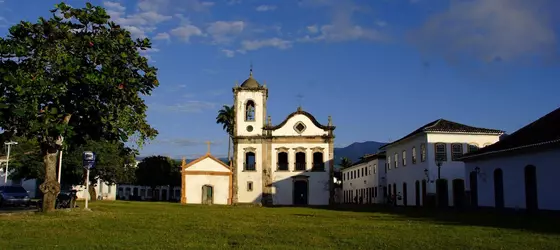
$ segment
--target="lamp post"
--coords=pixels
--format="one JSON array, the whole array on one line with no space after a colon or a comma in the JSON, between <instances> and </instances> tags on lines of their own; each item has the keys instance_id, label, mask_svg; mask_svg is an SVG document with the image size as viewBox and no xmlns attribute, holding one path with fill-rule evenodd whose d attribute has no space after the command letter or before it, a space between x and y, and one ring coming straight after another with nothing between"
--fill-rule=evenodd
<instances>
[{"instance_id":1,"label":"lamp post","mask_svg":"<svg viewBox=\"0 0 560 250\"><path fill-rule=\"evenodd\" d=\"M5 142L5 146L6 144L8 148L7 151L6 167L5 174L4 185L8 184L7 183L9 166L9 160L11 148L11 145L16 145L19 143L17 142L12 141L8 142Z\"/></svg>"},{"instance_id":2,"label":"lamp post","mask_svg":"<svg viewBox=\"0 0 560 250\"><path fill-rule=\"evenodd\" d=\"M441 170L442 162L441 160L437 160L436 163L437 168L438 166L438 174L437 179L439 180L441 177Z\"/></svg>"},{"instance_id":3,"label":"lamp post","mask_svg":"<svg viewBox=\"0 0 560 250\"><path fill-rule=\"evenodd\" d=\"M424 172L426 179L426 181L430 182L428 181L430 181L429 178L429 172L427 168L423 170L425 171Z\"/></svg>"}]
</instances>

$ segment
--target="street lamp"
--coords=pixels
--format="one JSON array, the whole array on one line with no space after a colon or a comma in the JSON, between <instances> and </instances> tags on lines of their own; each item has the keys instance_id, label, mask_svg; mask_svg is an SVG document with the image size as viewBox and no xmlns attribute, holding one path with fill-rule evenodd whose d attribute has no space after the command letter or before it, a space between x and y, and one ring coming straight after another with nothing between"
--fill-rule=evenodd
<instances>
[{"instance_id":1,"label":"street lamp","mask_svg":"<svg viewBox=\"0 0 560 250\"><path fill-rule=\"evenodd\" d=\"M480 168L477 166L478 167L474 167L476 168L474 169L477 174L480 174Z\"/></svg>"},{"instance_id":2,"label":"street lamp","mask_svg":"<svg viewBox=\"0 0 560 250\"><path fill-rule=\"evenodd\" d=\"M438 167L438 174L437 179L439 180L441 177L441 171L442 161L438 159L436 162L436 166Z\"/></svg>"},{"instance_id":3,"label":"street lamp","mask_svg":"<svg viewBox=\"0 0 560 250\"><path fill-rule=\"evenodd\" d=\"M19 143L17 142L11 141L9 142L5 142L5 146L6 144L8 148L7 151L6 167L5 174L4 185L8 184L7 183L8 175L9 160L11 148L11 145L16 145Z\"/></svg>"},{"instance_id":4,"label":"street lamp","mask_svg":"<svg viewBox=\"0 0 560 250\"><path fill-rule=\"evenodd\" d=\"M427 181L429 181L429 173L428 169L424 169L424 173Z\"/></svg>"}]
</instances>

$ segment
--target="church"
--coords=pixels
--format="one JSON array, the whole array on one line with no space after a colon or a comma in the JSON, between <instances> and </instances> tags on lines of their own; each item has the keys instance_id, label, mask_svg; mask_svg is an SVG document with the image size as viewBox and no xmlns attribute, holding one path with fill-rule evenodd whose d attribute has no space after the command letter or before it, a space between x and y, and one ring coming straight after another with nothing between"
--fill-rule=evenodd
<instances>
[{"instance_id":1,"label":"church","mask_svg":"<svg viewBox=\"0 0 560 250\"><path fill-rule=\"evenodd\" d=\"M265 82L262 86L253 76L252 68L248 79L233 88L235 121L233 132L233 157L232 176L233 180L232 203L258 203L264 205L327 205L333 203L334 192L333 173L334 161L334 128L329 115L327 125L322 124L312 115L300 107L275 126L267 114L268 89Z\"/></svg>"}]
</instances>

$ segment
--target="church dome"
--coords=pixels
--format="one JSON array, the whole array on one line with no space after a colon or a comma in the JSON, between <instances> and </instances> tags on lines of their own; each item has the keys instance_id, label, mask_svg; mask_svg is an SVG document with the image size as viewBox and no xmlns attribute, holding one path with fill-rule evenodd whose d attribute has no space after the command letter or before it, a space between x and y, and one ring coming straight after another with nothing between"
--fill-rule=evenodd
<instances>
[{"instance_id":1,"label":"church dome","mask_svg":"<svg viewBox=\"0 0 560 250\"><path fill-rule=\"evenodd\" d=\"M248 79L244 81L241 85L242 88L260 88L261 86L251 75Z\"/></svg>"}]
</instances>

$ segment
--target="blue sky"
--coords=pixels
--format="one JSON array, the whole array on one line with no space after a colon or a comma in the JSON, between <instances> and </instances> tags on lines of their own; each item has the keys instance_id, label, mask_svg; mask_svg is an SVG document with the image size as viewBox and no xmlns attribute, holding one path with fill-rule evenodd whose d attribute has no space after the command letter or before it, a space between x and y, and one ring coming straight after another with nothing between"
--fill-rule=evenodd
<instances>
[{"instance_id":1,"label":"blue sky","mask_svg":"<svg viewBox=\"0 0 560 250\"><path fill-rule=\"evenodd\" d=\"M552 0L299 0L114 0L91 2L106 7L113 19L129 30L135 37L150 37L155 48L145 54L159 70L160 85L146 101L149 105L148 120L160 133L157 139L141 149L143 155L158 154L176 157L196 157L206 152L205 140L213 141L212 152L220 157L227 154L227 136L215 122L216 111L224 104L231 104L233 99L231 88L248 77L249 65L253 62L255 78L269 86L268 112L277 124L298 107L300 94L303 108L324 124L330 114L334 119L337 147L368 140L383 141L395 140L430 121L443 118L475 126L502 129L510 133L560 106L560 72L559 17L551 14L560 8L560 3ZM47 16L57 1L37 0L0 0L0 35L4 36L9 26L21 20L35 21L40 16ZM84 1L73 0L66 3L76 7L84 6Z\"/></svg>"}]
</instances>

